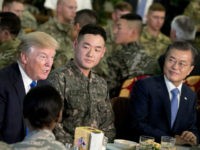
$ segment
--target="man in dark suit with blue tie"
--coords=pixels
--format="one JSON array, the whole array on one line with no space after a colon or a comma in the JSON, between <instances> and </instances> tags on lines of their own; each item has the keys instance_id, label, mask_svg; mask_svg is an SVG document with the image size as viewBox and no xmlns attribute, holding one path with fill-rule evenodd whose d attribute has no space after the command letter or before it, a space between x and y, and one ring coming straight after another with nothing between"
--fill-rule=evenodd
<instances>
[{"instance_id":1,"label":"man in dark suit with blue tie","mask_svg":"<svg viewBox=\"0 0 200 150\"><path fill-rule=\"evenodd\" d=\"M176 41L171 45L170 45L165 54L164 75L156 76L147 78L143 80L138 81L132 89L130 106L131 118L131 126L133 130L133 140L138 140L140 135L144 135L153 136L157 142L160 142L161 136L172 136L176 138L176 144L185 144L194 145L198 144L198 139L199 135L198 130L196 126L196 95L190 88L186 86L183 82L187 75L189 75L194 67L195 58L197 54L196 50L188 43L184 41ZM176 94L173 94L173 91L176 91Z\"/></svg>"},{"instance_id":2,"label":"man in dark suit with blue tie","mask_svg":"<svg viewBox=\"0 0 200 150\"><path fill-rule=\"evenodd\" d=\"M58 44L56 40L48 34L41 32L33 32L28 34L24 35L18 48L19 54L18 61L0 70L0 141L4 141L8 143L14 143L23 140L25 134L26 128L24 122L23 113L23 100L26 93L34 86L39 85L37 86L43 85L48 83L45 81L51 69L53 63L53 59L55 55ZM32 82L36 82L33 84Z\"/></svg>"}]
</instances>

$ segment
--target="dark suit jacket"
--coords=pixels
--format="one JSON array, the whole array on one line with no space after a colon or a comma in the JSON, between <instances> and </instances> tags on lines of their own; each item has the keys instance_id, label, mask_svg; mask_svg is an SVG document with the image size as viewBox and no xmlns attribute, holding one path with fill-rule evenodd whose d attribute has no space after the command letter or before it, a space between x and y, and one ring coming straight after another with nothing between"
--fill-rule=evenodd
<instances>
[{"instance_id":1,"label":"dark suit jacket","mask_svg":"<svg viewBox=\"0 0 200 150\"><path fill-rule=\"evenodd\" d=\"M171 106L169 96L163 75L161 76L150 77L143 80L138 81L133 88L131 95L130 109L131 115L133 134L134 135L132 139L138 141L140 135L147 135L155 137L156 141L160 143L161 136L166 135L170 136L179 135L184 131L188 130L194 133L198 137L198 130L196 126L196 95L190 88L183 84L181 94L179 108L175 122L173 128L170 127Z\"/></svg>"},{"instance_id":2,"label":"dark suit jacket","mask_svg":"<svg viewBox=\"0 0 200 150\"><path fill-rule=\"evenodd\" d=\"M17 63L15 63L1 70L0 71L0 140L4 141L8 143L14 143L23 140L23 139L25 135L25 128L23 116L23 101L25 94L25 90L20 71ZM38 86L43 85L49 83L46 81L38 81Z\"/></svg>"}]
</instances>

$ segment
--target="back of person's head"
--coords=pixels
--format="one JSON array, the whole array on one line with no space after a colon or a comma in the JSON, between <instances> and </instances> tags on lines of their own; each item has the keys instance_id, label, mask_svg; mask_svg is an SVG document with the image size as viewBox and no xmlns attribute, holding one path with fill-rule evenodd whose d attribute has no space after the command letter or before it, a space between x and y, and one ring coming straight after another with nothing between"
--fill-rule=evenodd
<instances>
[{"instance_id":1,"label":"back of person's head","mask_svg":"<svg viewBox=\"0 0 200 150\"><path fill-rule=\"evenodd\" d=\"M53 87L49 85L44 85L46 86L42 86L36 87L30 90L27 94L24 99L23 106L23 112L24 118L28 120L31 126L36 129L50 128L52 126L52 122L53 123L59 122L60 117L63 107L63 103L60 95L58 91Z\"/></svg>"},{"instance_id":2,"label":"back of person's head","mask_svg":"<svg viewBox=\"0 0 200 150\"><path fill-rule=\"evenodd\" d=\"M195 22L190 17L182 15L178 15L180 16L176 16L173 20L171 24L171 35L174 31L175 37L174 39L172 35L171 36L172 40L193 40L195 39L196 31Z\"/></svg>"},{"instance_id":3,"label":"back of person's head","mask_svg":"<svg viewBox=\"0 0 200 150\"><path fill-rule=\"evenodd\" d=\"M133 10L132 6L130 6L132 5L127 2L122 2L124 1L120 2L119 2L114 5L114 10L127 11L132 12Z\"/></svg>"},{"instance_id":4,"label":"back of person's head","mask_svg":"<svg viewBox=\"0 0 200 150\"><path fill-rule=\"evenodd\" d=\"M46 48L57 49L58 47L58 43L53 37L48 34L44 32L36 31L37 32L32 32L24 35L22 36L20 45L18 47L18 51L21 52L30 52L32 48L32 47L41 48Z\"/></svg>"},{"instance_id":5,"label":"back of person's head","mask_svg":"<svg viewBox=\"0 0 200 150\"><path fill-rule=\"evenodd\" d=\"M186 51L191 51L192 55L192 65L194 65L196 60L197 54L198 56L198 52L192 45L192 44L184 40L178 40L174 41L172 44L170 44L165 52L164 57L164 61L165 59L168 55L171 50L175 50Z\"/></svg>"},{"instance_id":6,"label":"back of person's head","mask_svg":"<svg viewBox=\"0 0 200 150\"><path fill-rule=\"evenodd\" d=\"M100 35L104 40L105 42L107 38L105 30L100 26L91 24L86 24L88 25L83 26L80 31L78 35L78 41L80 41L82 37L86 34Z\"/></svg>"},{"instance_id":7,"label":"back of person's head","mask_svg":"<svg viewBox=\"0 0 200 150\"><path fill-rule=\"evenodd\" d=\"M138 29L139 33L141 32L142 28L142 17L140 15L132 13L127 14L123 15L120 17L120 19L124 19L128 21L129 23L130 21L129 26L130 28L133 27ZM133 25L134 23L134 27Z\"/></svg>"},{"instance_id":8,"label":"back of person's head","mask_svg":"<svg viewBox=\"0 0 200 150\"><path fill-rule=\"evenodd\" d=\"M13 37L17 37L18 34L21 28L21 25L20 18L13 13L9 12L0 12L0 27L1 33L3 30L7 30L12 36L13 34Z\"/></svg>"},{"instance_id":9,"label":"back of person's head","mask_svg":"<svg viewBox=\"0 0 200 150\"><path fill-rule=\"evenodd\" d=\"M149 13L153 11L159 11L166 12L166 10L164 6L160 3L156 2L154 2L153 4L152 2L152 6L151 4L148 10L148 14Z\"/></svg>"},{"instance_id":10,"label":"back of person's head","mask_svg":"<svg viewBox=\"0 0 200 150\"><path fill-rule=\"evenodd\" d=\"M77 11L76 14L74 21L74 24L79 24L79 25L81 29L84 25L89 24L97 24L97 15L95 11L88 9L84 9Z\"/></svg>"}]
</instances>

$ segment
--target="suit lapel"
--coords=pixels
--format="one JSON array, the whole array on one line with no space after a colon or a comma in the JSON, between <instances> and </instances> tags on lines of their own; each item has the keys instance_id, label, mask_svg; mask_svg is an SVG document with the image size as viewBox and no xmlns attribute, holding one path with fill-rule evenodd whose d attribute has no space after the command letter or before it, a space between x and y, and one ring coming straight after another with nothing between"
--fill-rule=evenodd
<instances>
[{"instance_id":1,"label":"suit lapel","mask_svg":"<svg viewBox=\"0 0 200 150\"><path fill-rule=\"evenodd\" d=\"M166 116L168 123L168 124L170 128L171 116L171 105L169 95L164 79L163 75L160 79L161 81L158 82L159 84L158 88L159 96L162 101L162 105L164 110L166 114Z\"/></svg>"},{"instance_id":2,"label":"suit lapel","mask_svg":"<svg viewBox=\"0 0 200 150\"><path fill-rule=\"evenodd\" d=\"M26 93L25 94L25 90L21 74L19 70L18 64L17 64L13 66L13 70L14 69L16 74L15 74L13 83L14 85L14 87L16 91L18 98L18 100L22 111L23 105L23 100Z\"/></svg>"}]
</instances>

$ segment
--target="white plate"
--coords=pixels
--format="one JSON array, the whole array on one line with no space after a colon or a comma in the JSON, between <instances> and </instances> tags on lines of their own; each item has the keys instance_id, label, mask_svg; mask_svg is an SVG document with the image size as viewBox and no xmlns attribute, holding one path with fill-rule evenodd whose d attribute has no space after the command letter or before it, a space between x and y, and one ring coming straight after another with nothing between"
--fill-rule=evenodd
<instances>
[{"instance_id":1,"label":"white plate","mask_svg":"<svg viewBox=\"0 0 200 150\"><path fill-rule=\"evenodd\" d=\"M123 148L119 146L115 145L117 144L112 143L108 143L106 147L106 150L131 150L128 148L124 148L123 146Z\"/></svg>"},{"instance_id":2,"label":"white plate","mask_svg":"<svg viewBox=\"0 0 200 150\"><path fill-rule=\"evenodd\" d=\"M133 148L139 144L137 143L132 141L120 139L115 139L114 142L114 144L118 147L125 149L128 149Z\"/></svg>"}]
</instances>

